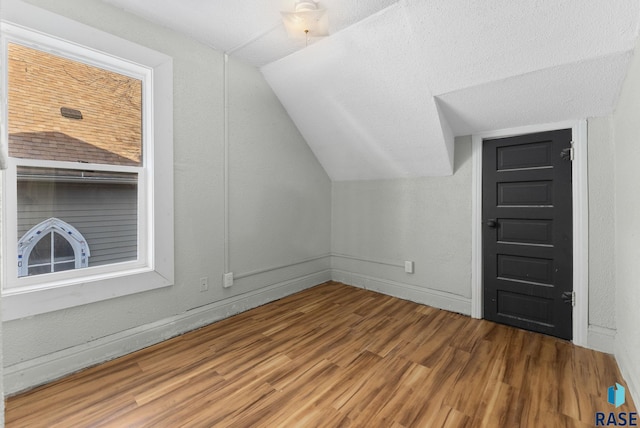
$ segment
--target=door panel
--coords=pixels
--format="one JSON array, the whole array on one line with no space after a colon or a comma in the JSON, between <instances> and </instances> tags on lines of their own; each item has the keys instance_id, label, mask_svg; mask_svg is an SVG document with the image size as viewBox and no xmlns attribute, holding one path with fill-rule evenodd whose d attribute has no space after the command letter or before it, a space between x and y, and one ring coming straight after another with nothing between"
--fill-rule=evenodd
<instances>
[{"instance_id":1,"label":"door panel","mask_svg":"<svg viewBox=\"0 0 640 428\"><path fill-rule=\"evenodd\" d=\"M541 141L541 142L522 144L514 146L497 147L497 170L502 171L512 169L518 169L552 167L552 154L553 144L549 141Z\"/></svg>"},{"instance_id":2,"label":"door panel","mask_svg":"<svg viewBox=\"0 0 640 428\"><path fill-rule=\"evenodd\" d=\"M498 183L498 201L497 199L498 206L504 207L513 206L525 206L538 205L551 206L553 198L553 181L530 181L516 182Z\"/></svg>"},{"instance_id":3,"label":"door panel","mask_svg":"<svg viewBox=\"0 0 640 428\"><path fill-rule=\"evenodd\" d=\"M572 219L571 162L561 157L561 152L571 146L571 129L483 141L483 248L484 268L483 285L485 318L491 320L571 340L572 328L572 306L563 299L563 293L572 291Z\"/></svg>"},{"instance_id":4,"label":"door panel","mask_svg":"<svg viewBox=\"0 0 640 428\"><path fill-rule=\"evenodd\" d=\"M510 279L516 281L524 281L548 285L553 285L553 260L549 259L517 256L513 255L498 255L497 258L498 265L497 270L497 277L503 279Z\"/></svg>"},{"instance_id":5,"label":"door panel","mask_svg":"<svg viewBox=\"0 0 640 428\"><path fill-rule=\"evenodd\" d=\"M500 220L497 233L498 237L498 242L503 243L508 243L530 245L553 245L553 222L548 219L524 219L506 218Z\"/></svg>"}]
</instances>

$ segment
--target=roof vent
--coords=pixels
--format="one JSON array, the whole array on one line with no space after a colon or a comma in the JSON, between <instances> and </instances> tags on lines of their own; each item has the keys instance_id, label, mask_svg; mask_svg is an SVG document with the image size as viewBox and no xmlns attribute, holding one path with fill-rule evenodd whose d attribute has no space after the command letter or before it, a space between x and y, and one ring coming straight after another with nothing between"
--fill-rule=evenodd
<instances>
[{"instance_id":1,"label":"roof vent","mask_svg":"<svg viewBox=\"0 0 640 428\"><path fill-rule=\"evenodd\" d=\"M61 107L60 110L62 116L67 118L74 119L83 119L83 117L81 111L76 109L72 109L67 107Z\"/></svg>"}]
</instances>

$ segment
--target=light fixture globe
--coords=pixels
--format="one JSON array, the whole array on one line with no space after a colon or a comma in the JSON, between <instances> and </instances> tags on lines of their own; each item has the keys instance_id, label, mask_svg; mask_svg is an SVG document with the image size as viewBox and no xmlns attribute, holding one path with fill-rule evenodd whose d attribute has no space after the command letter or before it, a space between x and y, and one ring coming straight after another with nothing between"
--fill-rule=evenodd
<instances>
[{"instance_id":1,"label":"light fixture globe","mask_svg":"<svg viewBox=\"0 0 640 428\"><path fill-rule=\"evenodd\" d=\"M306 0L297 1L293 12L281 12L283 19L284 25L289 37L294 38L324 37L329 35L328 26L328 17L326 9L319 9L316 1Z\"/></svg>"}]
</instances>

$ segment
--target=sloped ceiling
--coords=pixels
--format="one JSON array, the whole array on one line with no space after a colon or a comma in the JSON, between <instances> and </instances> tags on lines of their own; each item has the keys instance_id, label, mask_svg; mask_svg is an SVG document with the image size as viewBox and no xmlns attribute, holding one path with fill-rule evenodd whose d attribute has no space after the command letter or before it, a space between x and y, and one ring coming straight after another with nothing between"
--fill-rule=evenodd
<instances>
[{"instance_id":1,"label":"sloped ceiling","mask_svg":"<svg viewBox=\"0 0 640 428\"><path fill-rule=\"evenodd\" d=\"M306 48L304 39L288 39L278 11L293 9L293 1L221 0L103 0L161 24L170 27L259 67L333 181L447 175L453 172L454 136L484 131L604 115L613 111L638 36L639 0L502 0L480 1L458 0L436 1L414 0L322 0L319 5L329 10L331 37L314 40Z\"/></svg>"}]
</instances>

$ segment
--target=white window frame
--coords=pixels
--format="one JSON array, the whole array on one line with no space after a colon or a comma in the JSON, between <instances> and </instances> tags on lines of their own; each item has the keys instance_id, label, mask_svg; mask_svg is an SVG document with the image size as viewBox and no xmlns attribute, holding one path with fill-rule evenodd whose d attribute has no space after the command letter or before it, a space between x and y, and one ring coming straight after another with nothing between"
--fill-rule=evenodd
<instances>
[{"instance_id":1,"label":"white window frame","mask_svg":"<svg viewBox=\"0 0 640 428\"><path fill-rule=\"evenodd\" d=\"M88 266L88 259L90 256L90 249L86 240L82 234L75 228L69 224L57 218L52 217L36 225L23 235L18 242L18 277L28 276L29 264L29 258L34 247L46 236L50 234L57 233L65 239L72 247L74 253L75 269L84 268ZM54 265L53 254L53 244L51 264Z\"/></svg>"},{"instance_id":2,"label":"white window frame","mask_svg":"<svg viewBox=\"0 0 640 428\"><path fill-rule=\"evenodd\" d=\"M7 112L7 67L2 68L2 99L3 109L0 155L7 169L2 173L2 320L11 320L173 285L174 279L173 189L173 84L172 61L169 56L69 19L18 1L7 1L3 6L3 19L0 25L2 44L2 64L7 56L7 42L16 43L143 80L143 168L94 164L74 165L68 162L8 158ZM139 190L138 205L138 260L63 272L21 278L17 278L17 220L16 169L17 165L108 171L137 172Z\"/></svg>"}]
</instances>

